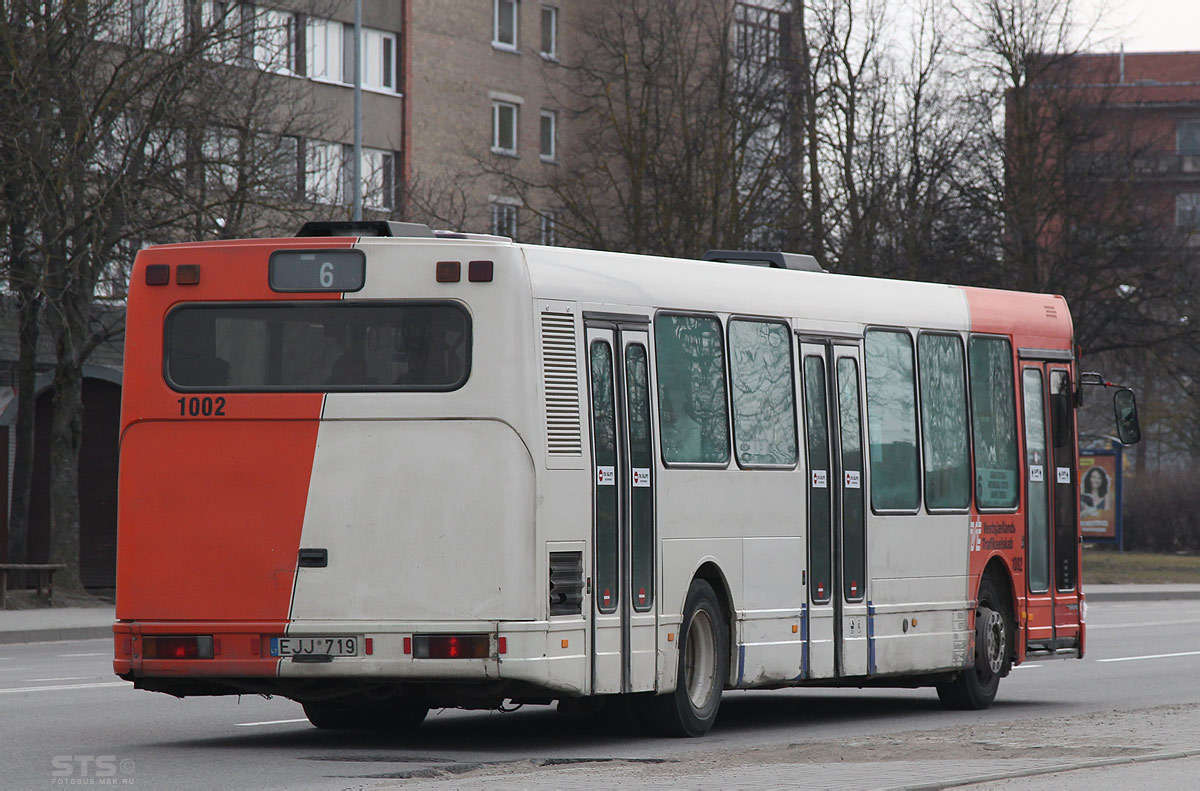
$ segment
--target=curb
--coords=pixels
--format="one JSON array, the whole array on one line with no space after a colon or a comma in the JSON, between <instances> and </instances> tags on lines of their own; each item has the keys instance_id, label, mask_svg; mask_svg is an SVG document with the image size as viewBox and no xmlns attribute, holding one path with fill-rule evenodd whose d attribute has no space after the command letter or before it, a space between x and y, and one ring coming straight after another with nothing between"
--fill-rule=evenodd
<instances>
[{"instance_id":1,"label":"curb","mask_svg":"<svg viewBox=\"0 0 1200 791\"><path fill-rule=\"evenodd\" d=\"M0 645L90 639L111 638L113 634L112 624L102 626L67 627L59 628L0 631Z\"/></svg>"}]
</instances>

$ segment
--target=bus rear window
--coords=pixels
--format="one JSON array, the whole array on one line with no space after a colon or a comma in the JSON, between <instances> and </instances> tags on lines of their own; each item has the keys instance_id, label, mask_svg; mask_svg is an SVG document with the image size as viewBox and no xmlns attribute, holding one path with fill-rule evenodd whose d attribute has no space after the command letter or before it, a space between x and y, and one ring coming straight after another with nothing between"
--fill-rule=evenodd
<instances>
[{"instance_id":1,"label":"bus rear window","mask_svg":"<svg viewBox=\"0 0 1200 791\"><path fill-rule=\"evenodd\" d=\"M182 391L302 392L452 390L462 386L468 377L471 358L471 321L466 309L454 303L357 303L308 301L234 305L226 304L187 305L174 310L166 317L164 374L170 387Z\"/></svg>"}]
</instances>

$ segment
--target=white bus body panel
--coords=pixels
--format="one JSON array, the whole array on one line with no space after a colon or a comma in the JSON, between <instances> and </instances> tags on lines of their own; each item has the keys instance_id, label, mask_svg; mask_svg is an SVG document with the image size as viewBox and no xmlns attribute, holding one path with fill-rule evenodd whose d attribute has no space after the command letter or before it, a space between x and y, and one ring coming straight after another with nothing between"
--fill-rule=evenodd
<instances>
[{"instance_id":1,"label":"white bus body panel","mask_svg":"<svg viewBox=\"0 0 1200 791\"><path fill-rule=\"evenodd\" d=\"M320 426L300 546L329 549L328 568L299 568L292 605L293 631L301 633L307 620L385 620L401 614L405 620L531 620L540 616L541 578L537 576L533 529L534 465L519 436L507 424L485 420L324 420Z\"/></svg>"}]
</instances>

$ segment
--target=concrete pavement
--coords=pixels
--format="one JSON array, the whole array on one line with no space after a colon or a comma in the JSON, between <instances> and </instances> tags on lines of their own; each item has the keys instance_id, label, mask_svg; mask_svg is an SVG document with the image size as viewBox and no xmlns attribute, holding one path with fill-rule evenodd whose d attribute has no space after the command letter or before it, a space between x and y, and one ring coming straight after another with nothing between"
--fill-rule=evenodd
<instances>
[{"instance_id":1,"label":"concrete pavement","mask_svg":"<svg viewBox=\"0 0 1200 791\"><path fill-rule=\"evenodd\" d=\"M113 605L90 607L59 607L0 611L0 644L23 643L109 637L115 617ZM1156 585L1092 585L1084 587L1089 602L1200 599L1200 584L1160 584Z\"/></svg>"}]
</instances>

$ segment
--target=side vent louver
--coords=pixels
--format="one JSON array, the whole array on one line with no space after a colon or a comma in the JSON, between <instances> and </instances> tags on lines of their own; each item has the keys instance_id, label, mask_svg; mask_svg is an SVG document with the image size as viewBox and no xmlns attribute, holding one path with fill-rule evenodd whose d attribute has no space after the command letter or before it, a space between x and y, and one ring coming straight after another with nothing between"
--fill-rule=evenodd
<instances>
[{"instance_id":1,"label":"side vent louver","mask_svg":"<svg viewBox=\"0 0 1200 791\"><path fill-rule=\"evenodd\" d=\"M552 456L582 456L580 405L574 317L571 313L542 312L541 317L544 386L546 397L546 424L548 453Z\"/></svg>"},{"instance_id":2,"label":"side vent louver","mask_svg":"<svg viewBox=\"0 0 1200 791\"><path fill-rule=\"evenodd\" d=\"M582 553L577 551L551 552L549 556L549 593L550 615L573 615L582 613L583 585L583 568Z\"/></svg>"}]
</instances>

